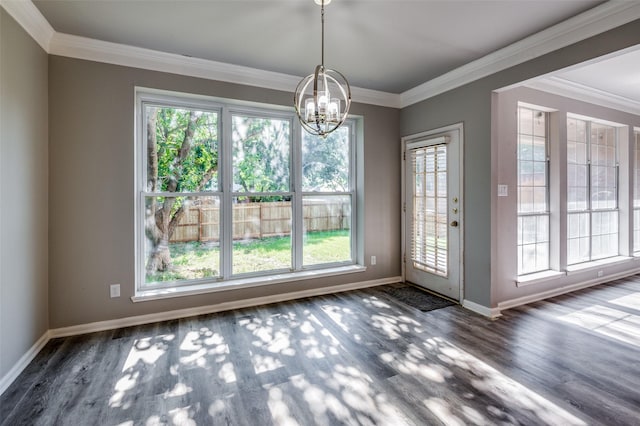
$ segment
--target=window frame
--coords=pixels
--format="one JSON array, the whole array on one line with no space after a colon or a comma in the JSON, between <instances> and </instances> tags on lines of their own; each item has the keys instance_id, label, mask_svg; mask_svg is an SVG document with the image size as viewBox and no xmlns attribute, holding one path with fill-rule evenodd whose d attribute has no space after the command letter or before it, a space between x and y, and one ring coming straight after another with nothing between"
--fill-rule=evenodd
<instances>
[{"instance_id":1,"label":"window frame","mask_svg":"<svg viewBox=\"0 0 640 426\"><path fill-rule=\"evenodd\" d=\"M620 255L620 241L622 237L620 230L620 221L621 219L620 208L620 137L619 132L622 125L604 120L577 114L567 113L565 125L568 129L568 120L577 120L585 122L587 181L587 189L586 208L570 210L568 196L566 203L566 212L567 232L565 237L566 249L567 268L575 268L592 262L605 261L607 259L614 258ZM593 193L594 186L592 180L592 160L592 128L593 124L610 127L613 131L615 143L615 207L611 208L593 207ZM616 253L605 256L594 257L593 248L593 237L594 239L593 227L594 213L605 213L608 212L615 212L617 221L616 228ZM588 220L588 230L589 248L588 259L576 261L570 264L569 253L569 216L574 215L587 214ZM569 161L567 157L565 168L565 186L568 191L568 171ZM565 141L565 149L567 149L568 143L568 132Z\"/></svg>"},{"instance_id":2,"label":"window frame","mask_svg":"<svg viewBox=\"0 0 640 426\"><path fill-rule=\"evenodd\" d=\"M525 244L521 242L517 242L517 269L518 278L551 270L551 229L550 188L551 187L550 178L550 111L546 108L521 102L518 102L516 109L516 135L517 139L516 143L517 181L516 185L517 191L516 211L517 217L517 224L521 218L542 217L546 217L547 223L547 230L546 237L547 251L546 268L542 269L527 270L526 272L520 272L520 268L523 261L521 257L521 253ZM545 140L545 158L544 162L545 166L545 211L520 212L520 189L521 191L519 166L521 160L519 156L520 148L520 139L523 134L520 130L520 111L523 109L530 110L532 114L539 113L544 114L545 120L545 132L544 136ZM535 131L530 136L535 141ZM536 239L535 245L541 243ZM530 187L534 188L537 186L533 185ZM531 162L535 164L535 159Z\"/></svg>"},{"instance_id":3,"label":"window frame","mask_svg":"<svg viewBox=\"0 0 640 426\"><path fill-rule=\"evenodd\" d=\"M280 106L146 88L135 87L134 152L134 190L135 198L134 215L135 261L135 294L132 300L137 301L254 286L363 271L367 269L360 263L362 247L358 207L361 202L362 183L359 179L357 152L360 148L358 119L350 116L343 125L348 128L349 146L349 190L332 192L302 191L302 129L292 108ZM233 230L233 199L238 196L246 196L248 193L233 191L233 144L232 121L234 115L285 120L290 123L289 154L289 191L270 193L266 195L282 195L291 199L291 268L236 274L232 272ZM220 197L220 269L218 277L213 277L145 284L145 199L150 196L181 196L181 194L192 196L205 196ZM218 113L218 173L217 190L184 193L170 192L149 192L146 186L147 160L146 121L145 108L149 105L194 109ZM331 262L309 265L303 263L303 243L304 233L303 200L305 196L323 196L349 195L351 203L349 235L350 259L345 261ZM249 193L255 196L264 193Z\"/></svg>"},{"instance_id":4,"label":"window frame","mask_svg":"<svg viewBox=\"0 0 640 426\"><path fill-rule=\"evenodd\" d=\"M633 256L637 257L640 256L640 128L636 127L632 128L633 138L633 152L634 154L632 167L633 173L633 191L630 208L633 219L631 234L632 234L632 250Z\"/></svg>"}]
</instances>

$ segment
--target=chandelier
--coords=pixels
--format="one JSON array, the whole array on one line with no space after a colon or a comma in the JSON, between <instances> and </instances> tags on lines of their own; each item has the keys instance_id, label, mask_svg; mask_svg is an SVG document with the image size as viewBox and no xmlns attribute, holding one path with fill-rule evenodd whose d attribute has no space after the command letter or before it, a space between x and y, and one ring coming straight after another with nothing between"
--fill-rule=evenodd
<instances>
[{"instance_id":1,"label":"chandelier","mask_svg":"<svg viewBox=\"0 0 640 426\"><path fill-rule=\"evenodd\" d=\"M332 0L314 0L321 8L321 64L316 66L315 72L302 79L297 85L294 97L294 104L296 113L303 128L311 134L324 137L342 125L347 117L351 101L351 93L349 84L345 77L340 72L324 67L324 6Z\"/></svg>"}]
</instances>

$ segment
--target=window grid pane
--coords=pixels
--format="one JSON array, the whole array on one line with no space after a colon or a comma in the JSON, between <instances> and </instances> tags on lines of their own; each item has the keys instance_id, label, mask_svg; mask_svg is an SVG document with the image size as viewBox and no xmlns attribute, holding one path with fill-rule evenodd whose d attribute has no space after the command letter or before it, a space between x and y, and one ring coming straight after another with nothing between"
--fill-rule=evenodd
<instances>
[{"instance_id":1,"label":"window grid pane","mask_svg":"<svg viewBox=\"0 0 640 426\"><path fill-rule=\"evenodd\" d=\"M636 130L634 133L635 138L634 145L634 191L633 206L634 208L633 213L634 217L633 222L633 252L640 252L640 130Z\"/></svg>"},{"instance_id":2,"label":"window grid pane","mask_svg":"<svg viewBox=\"0 0 640 426\"><path fill-rule=\"evenodd\" d=\"M518 199L518 275L549 270L549 223L548 202L547 113L527 107L518 107L517 159L518 179L517 195Z\"/></svg>"},{"instance_id":3,"label":"window grid pane","mask_svg":"<svg viewBox=\"0 0 640 426\"><path fill-rule=\"evenodd\" d=\"M568 211L567 222L568 231L567 252L567 261L569 265L616 256L619 252L619 242L618 187L617 182L618 176L616 128L596 122L569 117L567 121L567 207Z\"/></svg>"},{"instance_id":4,"label":"window grid pane","mask_svg":"<svg viewBox=\"0 0 640 426\"><path fill-rule=\"evenodd\" d=\"M220 261L220 198L216 196L145 196L145 231L146 237L144 246L145 286L181 281L208 279L216 279L221 276ZM163 225L157 223L158 212L163 210L170 211L175 224L172 232L167 232L165 240L160 229ZM165 226L171 226L170 220Z\"/></svg>"}]
</instances>

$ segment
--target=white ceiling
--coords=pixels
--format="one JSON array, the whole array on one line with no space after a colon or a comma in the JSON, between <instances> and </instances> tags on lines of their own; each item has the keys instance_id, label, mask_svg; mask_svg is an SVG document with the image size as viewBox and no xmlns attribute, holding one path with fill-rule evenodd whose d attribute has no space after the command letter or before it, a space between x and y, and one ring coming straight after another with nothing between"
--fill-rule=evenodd
<instances>
[{"instance_id":1,"label":"white ceiling","mask_svg":"<svg viewBox=\"0 0 640 426\"><path fill-rule=\"evenodd\" d=\"M326 9L326 32L325 65L341 71L354 86L393 93L401 93L602 3L597 0L508 0L496 1L474 0L334 0ZM311 0L35 0L34 4L57 32L292 75L303 76L309 74L320 60L320 8ZM570 78L583 79L575 72Z\"/></svg>"}]
</instances>

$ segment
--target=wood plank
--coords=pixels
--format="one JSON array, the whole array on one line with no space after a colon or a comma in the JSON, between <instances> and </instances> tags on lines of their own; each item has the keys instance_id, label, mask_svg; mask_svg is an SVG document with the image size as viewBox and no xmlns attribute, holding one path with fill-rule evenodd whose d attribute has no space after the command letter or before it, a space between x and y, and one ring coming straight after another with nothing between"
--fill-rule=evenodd
<instances>
[{"instance_id":1,"label":"wood plank","mask_svg":"<svg viewBox=\"0 0 640 426\"><path fill-rule=\"evenodd\" d=\"M637 425L640 417L640 348L634 339L640 335L640 306L635 305L640 289L640 277L632 277L503 312L501 320L492 321L455 306L422 313L375 288L60 339L51 341L0 398L0 425L99 424L232 424L237 425L324 424L490 424Z\"/></svg>"}]
</instances>

